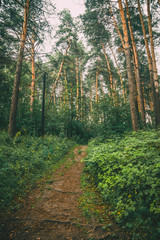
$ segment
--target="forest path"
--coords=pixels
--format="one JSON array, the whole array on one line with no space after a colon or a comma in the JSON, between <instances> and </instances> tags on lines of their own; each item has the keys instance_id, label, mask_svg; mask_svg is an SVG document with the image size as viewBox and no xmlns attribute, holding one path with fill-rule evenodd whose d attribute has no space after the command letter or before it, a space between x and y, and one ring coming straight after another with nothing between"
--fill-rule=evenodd
<instances>
[{"instance_id":1,"label":"forest path","mask_svg":"<svg viewBox=\"0 0 160 240\"><path fill-rule=\"evenodd\" d=\"M5 231L1 240L63 240L68 239L72 240L89 239L123 239L121 234L117 235L119 231L116 227L112 238L111 236L111 230L107 228L94 217L89 221L82 213L82 209L79 208L79 199L83 197L83 191L81 188L81 176L84 164L81 160L87 155L86 152L87 146L80 146L75 148L66 161L54 174L53 178L50 178L47 183L40 187L36 187L27 197L22 209L13 215L5 221L4 219ZM97 205L96 208L100 208L102 207Z\"/></svg>"}]
</instances>

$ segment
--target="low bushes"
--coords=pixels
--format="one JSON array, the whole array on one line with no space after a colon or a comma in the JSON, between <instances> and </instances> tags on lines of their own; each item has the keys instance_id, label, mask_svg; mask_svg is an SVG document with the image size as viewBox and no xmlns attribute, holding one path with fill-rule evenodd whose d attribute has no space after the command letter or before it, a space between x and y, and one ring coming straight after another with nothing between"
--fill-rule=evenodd
<instances>
[{"instance_id":1,"label":"low bushes","mask_svg":"<svg viewBox=\"0 0 160 240\"><path fill-rule=\"evenodd\" d=\"M111 209L110 210L116 221L124 228L131 232L131 239L154 239L156 240L160 238L160 131L147 131L145 132L141 131L136 133L134 132L127 135L122 140L109 140L104 143L100 143L97 147L97 143L94 139L90 144L89 153L86 162L86 169L94 180L104 199Z\"/></svg>"},{"instance_id":2,"label":"low bushes","mask_svg":"<svg viewBox=\"0 0 160 240\"><path fill-rule=\"evenodd\" d=\"M69 150L73 145L74 143L65 138L62 138L54 136L46 136L45 139L39 138L21 136L19 133L14 139L10 138L7 134L1 132L0 139L0 208L5 208L3 207L9 206L15 196L21 194L19 193L24 193L25 190L31 187L33 183L34 183L47 172L49 171L51 172L60 159L62 159Z\"/></svg>"}]
</instances>

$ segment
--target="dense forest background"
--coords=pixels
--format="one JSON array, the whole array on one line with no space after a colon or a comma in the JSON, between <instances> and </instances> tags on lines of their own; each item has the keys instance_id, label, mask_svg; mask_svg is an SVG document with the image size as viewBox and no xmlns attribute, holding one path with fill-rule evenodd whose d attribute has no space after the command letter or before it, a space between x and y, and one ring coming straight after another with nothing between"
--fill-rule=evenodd
<instances>
[{"instance_id":1,"label":"dense forest background","mask_svg":"<svg viewBox=\"0 0 160 240\"><path fill-rule=\"evenodd\" d=\"M160 0L119 0L115 1L99 0L85 0L85 13L74 19L69 10L57 11L53 0L0 0L0 208L3 212L5 217L0 217L0 232L9 234L9 224L4 224L4 220L10 211L20 208L24 195L29 193L37 183L44 178L49 179L62 164L67 161L66 153L72 164L76 162L74 156L75 147L79 158L83 147L76 144L87 144L84 156L88 155L84 160L84 186L94 186L103 199L103 205L107 205L107 209L104 215L109 216L127 233L128 239L133 239L155 240L160 239L160 153L160 98L159 93L160 67L157 60L160 43ZM88 191L83 200L80 204L84 206L82 212L91 217L88 207L92 198ZM49 53L43 51L42 45L50 37L52 39ZM58 18L57 26L53 27L49 21ZM114 235L112 239L121 239ZM106 225L103 230L109 231ZM74 175L78 173L73 170ZM70 165L66 167L66 172Z\"/></svg>"},{"instance_id":2,"label":"dense forest background","mask_svg":"<svg viewBox=\"0 0 160 240\"><path fill-rule=\"evenodd\" d=\"M24 134L39 136L45 133L71 138L85 143L91 138L98 137L105 138L115 134L121 134L126 131L160 127L159 76L157 70L156 53L160 43L159 24L159 15L160 5L158 1L119 1L89 1L85 1L86 12L76 19L72 18L70 12L66 9L58 13L51 2L37 1L2 0L0 7L0 18L1 26L0 37L1 41L0 52L1 61L0 66L1 91L0 98L0 113L1 130L7 130L12 137L19 131ZM41 46L47 34L52 33L52 28L47 20L50 16L58 14L59 22L55 36L52 36L53 40L52 52L48 55L41 51ZM85 43L81 39L82 33L85 37Z\"/></svg>"}]
</instances>

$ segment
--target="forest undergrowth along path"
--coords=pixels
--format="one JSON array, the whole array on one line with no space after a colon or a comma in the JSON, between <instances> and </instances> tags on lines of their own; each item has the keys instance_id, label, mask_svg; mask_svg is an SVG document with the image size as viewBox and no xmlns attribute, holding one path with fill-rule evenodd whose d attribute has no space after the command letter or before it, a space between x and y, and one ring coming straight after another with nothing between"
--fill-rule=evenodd
<instances>
[{"instance_id":1,"label":"forest undergrowth along path","mask_svg":"<svg viewBox=\"0 0 160 240\"><path fill-rule=\"evenodd\" d=\"M63 240L67 239L74 240L86 239L90 240L99 239L127 239L118 228L107 215L104 205L97 193L92 196L94 189L90 186L88 186L84 189L81 188L81 178L84 165L82 160L87 154L86 152L87 146L77 146L70 154L65 162L54 174L50 179L44 180L45 184L37 185L27 197L24 202L22 208L15 213L10 214L0 222L3 227L0 236L0 240ZM86 194L83 194L85 190Z\"/></svg>"}]
</instances>

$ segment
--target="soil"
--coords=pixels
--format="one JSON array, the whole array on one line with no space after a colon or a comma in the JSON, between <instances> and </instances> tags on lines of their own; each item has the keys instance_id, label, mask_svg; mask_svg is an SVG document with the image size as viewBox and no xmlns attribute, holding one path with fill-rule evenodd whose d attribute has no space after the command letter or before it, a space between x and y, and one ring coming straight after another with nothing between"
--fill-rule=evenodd
<instances>
[{"instance_id":1,"label":"soil","mask_svg":"<svg viewBox=\"0 0 160 240\"><path fill-rule=\"evenodd\" d=\"M126 239L117 227L113 223L114 229L110 230L106 229L96 218L92 218L90 222L84 215L81 208L79 206L79 198L83 195L83 191L81 188L81 176L84 164L81 160L87 155L86 152L87 146L79 146L74 149L72 156L70 155L64 164L55 172L53 177L47 180L45 179L45 184L37 185L27 197L24 201L23 206L18 211L6 214L0 221L0 239L3 240L63 240L68 239L72 240L95 239Z\"/></svg>"}]
</instances>

